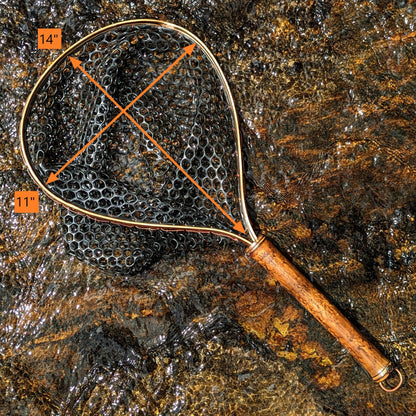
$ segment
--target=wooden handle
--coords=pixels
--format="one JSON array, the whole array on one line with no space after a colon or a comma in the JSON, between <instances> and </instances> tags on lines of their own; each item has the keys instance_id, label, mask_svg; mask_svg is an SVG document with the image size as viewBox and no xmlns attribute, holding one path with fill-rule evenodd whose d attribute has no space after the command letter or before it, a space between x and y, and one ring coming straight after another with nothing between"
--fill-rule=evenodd
<instances>
[{"instance_id":1,"label":"wooden handle","mask_svg":"<svg viewBox=\"0 0 416 416\"><path fill-rule=\"evenodd\" d=\"M375 382L379 383L386 379L394 369L392 363L377 350L341 313L323 294L280 253L271 242L264 237L260 237L258 241L252 244L247 251L257 262L263 266L276 281L298 300L301 305L307 310L344 346L369 374Z\"/></svg>"}]
</instances>

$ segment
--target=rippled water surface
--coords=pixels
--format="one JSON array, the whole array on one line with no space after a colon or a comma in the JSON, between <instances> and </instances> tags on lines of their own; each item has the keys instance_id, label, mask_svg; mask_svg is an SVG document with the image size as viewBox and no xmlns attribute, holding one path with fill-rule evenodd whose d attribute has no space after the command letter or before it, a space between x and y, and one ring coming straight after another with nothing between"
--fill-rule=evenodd
<instances>
[{"instance_id":1,"label":"rippled water surface","mask_svg":"<svg viewBox=\"0 0 416 416\"><path fill-rule=\"evenodd\" d=\"M356 415L415 415L416 290L415 267L416 224L415 67L416 50L415 5L413 1L208 1L151 1L119 3L89 0L63 2L2 0L0 10L0 202L0 414L33 415ZM244 140L250 211L253 219L293 260L406 373L406 383L398 393L388 395L376 387L345 350L290 297L268 281L262 269L245 259L241 246L216 247L162 258L147 270L133 276L101 271L68 255L60 227L59 208L41 193L39 214L14 214L13 191L36 189L21 160L17 129L24 103L39 75L60 52L37 49L37 28L62 27L64 49L95 29L120 20L149 17L172 21L194 32L212 49L228 79L237 104Z\"/></svg>"}]
</instances>

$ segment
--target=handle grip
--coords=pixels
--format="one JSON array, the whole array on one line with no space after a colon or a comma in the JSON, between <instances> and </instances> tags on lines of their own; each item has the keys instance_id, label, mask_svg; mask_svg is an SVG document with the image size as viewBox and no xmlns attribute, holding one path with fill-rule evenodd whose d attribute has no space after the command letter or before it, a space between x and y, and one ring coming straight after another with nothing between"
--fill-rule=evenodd
<instances>
[{"instance_id":1,"label":"handle grip","mask_svg":"<svg viewBox=\"0 0 416 416\"><path fill-rule=\"evenodd\" d=\"M348 350L358 363L365 369L375 382L380 383L387 379L394 368L390 360L383 356L342 314L318 289L285 258L269 240L262 236L248 248L247 253L266 269L273 278L293 296L297 299L302 306L307 310ZM403 380L400 376L400 385Z\"/></svg>"}]
</instances>

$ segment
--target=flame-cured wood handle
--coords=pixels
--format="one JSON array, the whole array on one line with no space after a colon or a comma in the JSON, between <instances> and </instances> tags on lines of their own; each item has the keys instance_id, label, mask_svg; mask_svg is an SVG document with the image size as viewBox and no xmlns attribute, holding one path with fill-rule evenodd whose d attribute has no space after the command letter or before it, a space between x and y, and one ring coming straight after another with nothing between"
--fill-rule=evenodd
<instances>
[{"instance_id":1,"label":"flame-cured wood handle","mask_svg":"<svg viewBox=\"0 0 416 416\"><path fill-rule=\"evenodd\" d=\"M276 281L298 300L301 305L307 310L343 345L368 373L374 381L379 383L386 379L394 369L392 363L377 350L342 314L317 288L284 257L271 242L263 237L249 247L247 253L263 266Z\"/></svg>"}]
</instances>

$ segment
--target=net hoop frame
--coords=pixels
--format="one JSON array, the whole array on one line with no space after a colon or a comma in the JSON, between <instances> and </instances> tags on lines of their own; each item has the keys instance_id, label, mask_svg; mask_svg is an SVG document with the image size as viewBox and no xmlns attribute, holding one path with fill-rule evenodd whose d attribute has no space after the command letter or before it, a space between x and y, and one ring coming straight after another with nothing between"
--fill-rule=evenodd
<instances>
[{"instance_id":1,"label":"net hoop frame","mask_svg":"<svg viewBox=\"0 0 416 416\"><path fill-rule=\"evenodd\" d=\"M173 23L155 19L133 19L112 24L95 31L77 41L56 58L46 69L35 84L25 103L19 128L19 138L22 157L31 177L37 185L50 199L72 211L86 216L98 221L109 222L125 226L152 230L181 231L200 233L211 233L230 238L250 246L257 238L250 221L245 202L245 188L241 138L237 113L232 93L225 76L218 62L204 42L195 35L186 29ZM26 140L27 114L33 104L34 98L48 76L61 62L67 58L82 45L97 36L120 27L136 26L138 25L151 25L164 27L178 32L186 36L199 47L208 58L220 79L232 114L234 135L236 142L236 152L238 179L238 198L243 224L249 239L239 234L217 228L168 224L154 224L113 217L90 211L66 201L50 191L44 182L37 175L29 156Z\"/></svg>"}]
</instances>

